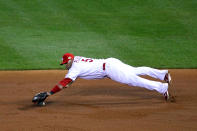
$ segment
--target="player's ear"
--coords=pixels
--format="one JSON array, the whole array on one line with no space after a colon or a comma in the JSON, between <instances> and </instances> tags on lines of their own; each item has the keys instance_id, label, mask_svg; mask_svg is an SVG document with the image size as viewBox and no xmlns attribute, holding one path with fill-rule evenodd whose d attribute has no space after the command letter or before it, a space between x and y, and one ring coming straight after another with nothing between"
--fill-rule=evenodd
<instances>
[{"instance_id":1,"label":"player's ear","mask_svg":"<svg viewBox=\"0 0 197 131\"><path fill-rule=\"evenodd\" d=\"M73 60L72 59L68 60L68 61L67 65L71 66L73 62Z\"/></svg>"},{"instance_id":2,"label":"player's ear","mask_svg":"<svg viewBox=\"0 0 197 131\"><path fill-rule=\"evenodd\" d=\"M69 65L72 61L72 60L71 58L68 62Z\"/></svg>"}]
</instances>

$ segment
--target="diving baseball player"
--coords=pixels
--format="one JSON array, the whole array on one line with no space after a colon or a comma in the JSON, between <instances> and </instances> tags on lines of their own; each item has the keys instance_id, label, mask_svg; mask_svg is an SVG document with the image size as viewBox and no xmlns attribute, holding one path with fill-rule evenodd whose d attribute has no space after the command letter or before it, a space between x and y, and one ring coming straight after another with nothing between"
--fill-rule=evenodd
<instances>
[{"instance_id":1,"label":"diving baseball player","mask_svg":"<svg viewBox=\"0 0 197 131\"><path fill-rule=\"evenodd\" d=\"M171 97L170 96L168 89L170 85L171 81L171 77L168 71L169 70L161 70L155 69L148 67L133 67L124 63L119 60L115 58L100 59L96 59L88 58L80 56L75 56L71 53L67 53L63 55L63 56L61 65L65 65L65 66L68 71L68 73L66 74L64 79L60 81L57 85L54 86L50 92L44 92L36 94L31 101L39 105L45 105L44 101L47 97L52 95L58 92L64 88L66 88L70 86L77 78L88 79L99 79L106 78L106 77L118 82L129 85L130 86L136 86L148 89L149 90L155 90L159 93L163 95L166 101L169 101ZM150 80L140 77L140 75L147 75L164 81L165 83Z\"/></svg>"}]
</instances>

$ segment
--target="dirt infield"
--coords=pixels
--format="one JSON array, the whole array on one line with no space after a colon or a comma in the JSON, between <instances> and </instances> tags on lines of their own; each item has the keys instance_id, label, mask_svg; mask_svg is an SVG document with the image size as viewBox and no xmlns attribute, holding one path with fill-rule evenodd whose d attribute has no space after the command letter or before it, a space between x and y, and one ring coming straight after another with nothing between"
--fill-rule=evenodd
<instances>
[{"instance_id":1,"label":"dirt infield","mask_svg":"<svg viewBox=\"0 0 197 131\"><path fill-rule=\"evenodd\" d=\"M183 70L170 70L173 78L174 89L176 97L176 103L166 103L161 95L156 92L137 87L129 87L129 86L117 83L109 79L97 80L85 80L79 79L69 88L62 91L47 99L47 105L44 107L37 107L31 103L31 99L36 93L44 91L49 91L57 82L63 78L66 72L61 70L41 71L0 71L0 130L5 131L36 131L40 130L55 131L110 131L151 130L164 130L197 130L197 70L193 69Z\"/></svg>"}]
</instances>

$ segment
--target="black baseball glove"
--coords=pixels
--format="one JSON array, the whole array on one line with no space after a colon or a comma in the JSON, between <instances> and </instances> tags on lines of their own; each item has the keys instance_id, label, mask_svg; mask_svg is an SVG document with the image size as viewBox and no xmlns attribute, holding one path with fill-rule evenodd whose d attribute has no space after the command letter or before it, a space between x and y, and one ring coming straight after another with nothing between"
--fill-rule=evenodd
<instances>
[{"instance_id":1,"label":"black baseball glove","mask_svg":"<svg viewBox=\"0 0 197 131\"><path fill-rule=\"evenodd\" d=\"M47 93L48 92L42 92L37 94L33 97L32 102L36 104L43 103L45 99L49 96Z\"/></svg>"}]
</instances>

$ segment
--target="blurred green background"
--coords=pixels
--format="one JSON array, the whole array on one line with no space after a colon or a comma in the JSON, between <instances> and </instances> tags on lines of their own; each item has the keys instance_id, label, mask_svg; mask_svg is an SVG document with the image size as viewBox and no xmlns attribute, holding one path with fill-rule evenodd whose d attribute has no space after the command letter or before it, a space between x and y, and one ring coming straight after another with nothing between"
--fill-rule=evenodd
<instances>
[{"instance_id":1,"label":"blurred green background","mask_svg":"<svg viewBox=\"0 0 197 131\"><path fill-rule=\"evenodd\" d=\"M76 55L97 58L102 58L115 57L130 65L137 66L148 66L156 68L197 68L197 0L139 0L0 0L0 70L15 70L38 69L63 69L59 65L62 55L67 52L73 53Z\"/></svg>"}]
</instances>

